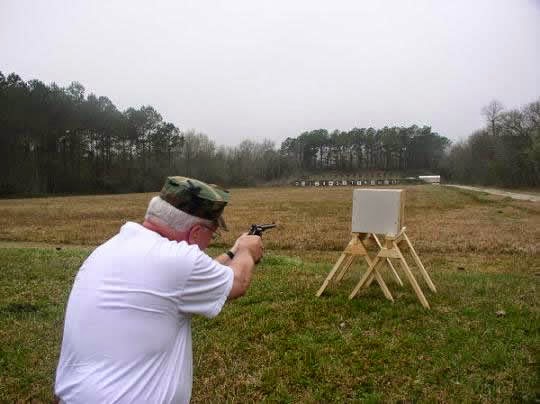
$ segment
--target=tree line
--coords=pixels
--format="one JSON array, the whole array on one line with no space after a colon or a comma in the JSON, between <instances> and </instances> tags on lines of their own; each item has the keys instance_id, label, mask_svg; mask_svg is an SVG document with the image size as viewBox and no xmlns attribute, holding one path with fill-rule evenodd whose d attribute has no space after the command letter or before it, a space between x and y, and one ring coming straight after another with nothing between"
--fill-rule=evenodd
<instances>
[{"instance_id":1,"label":"tree line","mask_svg":"<svg viewBox=\"0 0 540 404\"><path fill-rule=\"evenodd\" d=\"M434 132L427 126L419 127L414 125L409 127L385 127L381 129L369 128L354 128L349 131L343 131L335 130L331 132L325 129L321 129L305 132L296 138L288 138L281 144L281 152L289 158L299 170L310 172L322 172L330 170L335 170L347 173L372 170L397 171L415 170L436 171L447 147L450 143L449 139Z\"/></svg>"},{"instance_id":2,"label":"tree line","mask_svg":"<svg viewBox=\"0 0 540 404\"><path fill-rule=\"evenodd\" d=\"M497 101L493 101L483 108L482 113L486 121L486 126L476 131L465 140L454 144L441 164L441 173L448 181L467 184L492 185L515 187L534 187L540 185L540 99L526 105L520 109L505 110L501 103Z\"/></svg>"},{"instance_id":3,"label":"tree line","mask_svg":"<svg viewBox=\"0 0 540 404\"><path fill-rule=\"evenodd\" d=\"M171 174L191 176L227 186L246 186L264 183L284 183L304 174L331 172L356 173L377 170L420 170L436 172L449 140L425 126L370 128L355 128L349 131L331 131L321 129L305 132L294 138L288 138L278 147L270 140L259 141L245 140L235 147L219 146L206 135L193 130L182 131L172 123L166 122L152 106L132 107L120 112L108 97L85 93L85 88L75 81L65 88L37 80L23 81L15 72L6 76L0 73L0 195L31 195L40 194L140 192L153 191L162 184L164 177Z\"/></svg>"}]
</instances>

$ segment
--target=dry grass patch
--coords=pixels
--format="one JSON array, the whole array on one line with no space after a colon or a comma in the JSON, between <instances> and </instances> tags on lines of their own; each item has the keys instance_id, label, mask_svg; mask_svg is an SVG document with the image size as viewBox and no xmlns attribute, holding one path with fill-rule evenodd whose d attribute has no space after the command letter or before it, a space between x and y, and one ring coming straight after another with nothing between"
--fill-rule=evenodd
<instances>
[{"instance_id":1,"label":"dry grass patch","mask_svg":"<svg viewBox=\"0 0 540 404\"><path fill-rule=\"evenodd\" d=\"M486 254L512 253L537 255L540 236L540 207L538 203L519 201L460 189L431 186L406 186L406 223L409 233L422 253L469 253ZM215 242L217 247L228 247L238 234L247 230L250 223L278 222L279 230L269 231L265 237L268 249L291 250L300 255L330 251L341 251L349 239L352 199L352 188L275 188L233 189L230 203L226 211L226 219L231 230ZM116 233L121 225L128 220L141 221L148 202L154 194L118 195L0 200L0 240L70 244L97 245Z\"/></svg>"}]
</instances>

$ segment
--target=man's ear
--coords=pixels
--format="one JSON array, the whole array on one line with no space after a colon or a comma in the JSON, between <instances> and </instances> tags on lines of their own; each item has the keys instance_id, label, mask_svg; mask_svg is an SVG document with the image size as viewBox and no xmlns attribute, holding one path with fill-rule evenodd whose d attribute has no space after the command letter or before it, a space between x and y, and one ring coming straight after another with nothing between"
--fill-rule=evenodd
<instances>
[{"instance_id":1,"label":"man's ear","mask_svg":"<svg viewBox=\"0 0 540 404\"><path fill-rule=\"evenodd\" d=\"M202 228L203 227L198 224L196 224L190 228L188 235L188 244L197 244L201 239L201 234Z\"/></svg>"}]
</instances>

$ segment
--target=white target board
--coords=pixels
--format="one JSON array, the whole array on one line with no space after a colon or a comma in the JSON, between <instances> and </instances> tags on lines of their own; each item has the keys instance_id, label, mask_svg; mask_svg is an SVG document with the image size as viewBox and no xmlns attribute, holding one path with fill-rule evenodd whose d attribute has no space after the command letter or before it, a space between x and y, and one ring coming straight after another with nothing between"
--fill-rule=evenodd
<instances>
[{"instance_id":1,"label":"white target board","mask_svg":"<svg viewBox=\"0 0 540 404\"><path fill-rule=\"evenodd\" d=\"M352 228L352 233L370 233L390 235L395 235L399 233L404 224L404 191L392 189L355 189L353 193Z\"/></svg>"}]
</instances>

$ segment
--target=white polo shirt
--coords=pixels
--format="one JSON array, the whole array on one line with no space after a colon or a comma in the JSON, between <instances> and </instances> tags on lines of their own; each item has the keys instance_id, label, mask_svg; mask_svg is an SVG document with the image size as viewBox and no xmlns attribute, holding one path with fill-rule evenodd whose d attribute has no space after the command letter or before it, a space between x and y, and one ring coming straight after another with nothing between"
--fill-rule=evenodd
<instances>
[{"instance_id":1,"label":"white polo shirt","mask_svg":"<svg viewBox=\"0 0 540 404\"><path fill-rule=\"evenodd\" d=\"M192 354L191 315L199 314L209 318L218 315L233 285L233 272L229 267L219 264L195 246L169 240L139 224L127 222L117 235L96 249L81 266L74 282L67 306L61 353L56 375L55 392L64 403L186 403L190 401L192 384Z\"/></svg>"}]
</instances>

